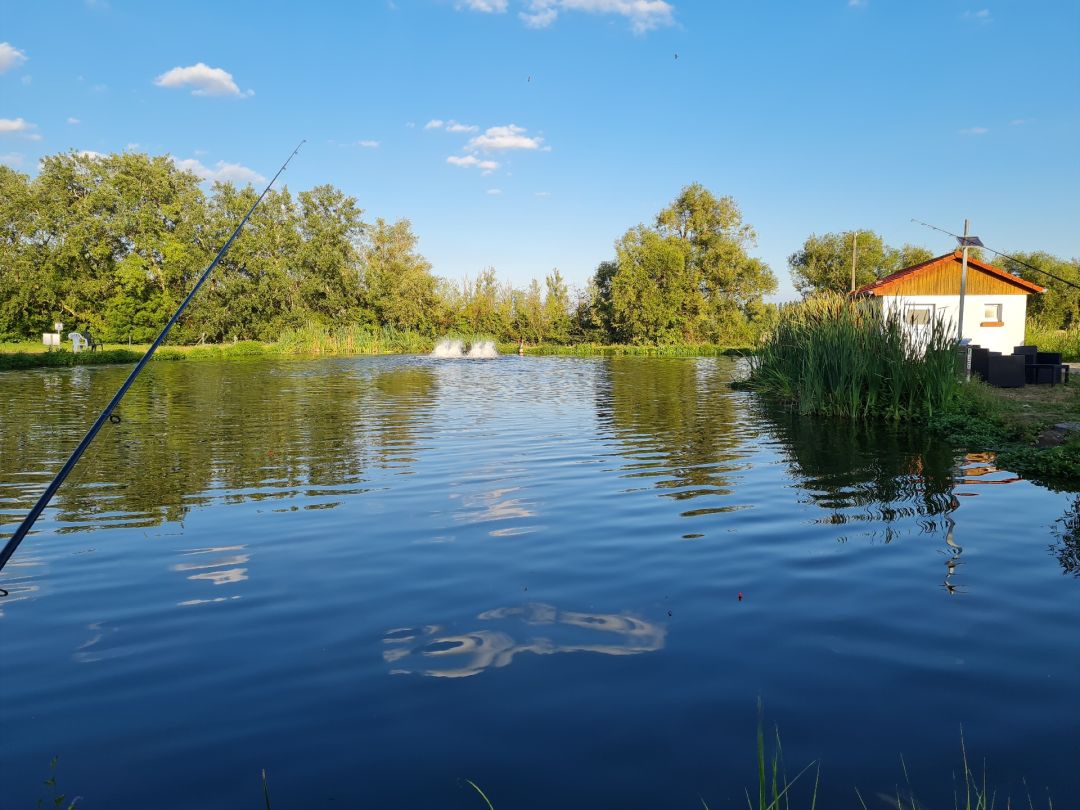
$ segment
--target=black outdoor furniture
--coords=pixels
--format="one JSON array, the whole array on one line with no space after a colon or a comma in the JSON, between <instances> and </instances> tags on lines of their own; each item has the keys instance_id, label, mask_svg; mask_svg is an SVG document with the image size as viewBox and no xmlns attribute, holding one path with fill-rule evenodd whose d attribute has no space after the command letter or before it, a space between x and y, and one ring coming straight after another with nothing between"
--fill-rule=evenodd
<instances>
[{"instance_id":1,"label":"black outdoor furniture","mask_svg":"<svg viewBox=\"0 0 1080 810\"><path fill-rule=\"evenodd\" d=\"M1023 387L1026 382L1026 366L1025 357L1020 355L1005 355L995 352L989 353L988 371L985 380L989 385L1002 388Z\"/></svg>"},{"instance_id":2,"label":"black outdoor furniture","mask_svg":"<svg viewBox=\"0 0 1080 810\"><path fill-rule=\"evenodd\" d=\"M1045 352L1037 352L1035 356L1035 362L1031 364L1035 378L1034 383L1048 382L1053 385L1063 382L1068 382L1069 372L1069 366L1063 363L1061 353Z\"/></svg>"},{"instance_id":3,"label":"black outdoor furniture","mask_svg":"<svg viewBox=\"0 0 1080 810\"><path fill-rule=\"evenodd\" d=\"M1004 355L973 344L970 348L971 354L970 372L994 387L1021 387L1027 384L1051 384L1068 383L1070 366L1062 361L1062 354L1054 352L1039 352L1036 346L1016 346L1011 355Z\"/></svg>"}]
</instances>

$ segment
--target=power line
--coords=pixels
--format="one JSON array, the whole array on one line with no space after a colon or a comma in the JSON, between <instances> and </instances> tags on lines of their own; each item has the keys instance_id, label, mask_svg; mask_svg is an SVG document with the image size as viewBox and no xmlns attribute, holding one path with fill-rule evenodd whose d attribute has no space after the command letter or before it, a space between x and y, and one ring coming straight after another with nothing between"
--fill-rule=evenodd
<instances>
[{"instance_id":1,"label":"power line","mask_svg":"<svg viewBox=\"0 0 1080 810\"><path fill-rule=\"evenodd\" d=\"M1017 264L1028 268L1038 273L1048 276L1077 289L1080 289L1080 284L1061 277L1055 274L1037 267L1027 262L993 249L984 245L984 249L994 254ZM947 230L914 218L911 221L951 236L957 239L963 238Z\"/></svg>"}]
</instances>

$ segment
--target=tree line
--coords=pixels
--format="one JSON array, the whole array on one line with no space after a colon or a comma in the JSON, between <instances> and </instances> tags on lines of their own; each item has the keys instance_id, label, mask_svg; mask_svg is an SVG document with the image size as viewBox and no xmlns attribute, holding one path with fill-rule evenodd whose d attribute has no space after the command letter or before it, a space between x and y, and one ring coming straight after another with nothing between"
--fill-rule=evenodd
<instances>
[{"instance_id":1,"label":"tree line","mask_svg":"<svg viewBox=\"0 0 1080 810\"><path fill-rule=\"evenodd\" d=\"M302 327L383 326L426 334L485 334L505 341L748 345L775 320L776 307L763 301L776 287L776 277L765 263L751 255L757 237L731 197L717 197L699 184L691 184L650 223L631 227L615 244L614 257L599 264L586 286L572 289L558 269L520 289L500 279L492 267L458 281L437 277L420 251L409 221L366 220L357 200L329 184L305 191L271 190L173 332L173 342L220 342L237 339L273 340L286 331ZM111 342L151 340L256 198L256 190L218 181L206 192L197 176L176 166L170 157L127 152L102 156L71 152L45 157L35 178L0 165L0 340L36 339L57 320ZM850 233L810 237L788 263L798 289L805 294L828 289L846 290L850 283ZM860 284L931 255L925 249L908 245L893 250L874 233L862 230L856 274ZM1032 303L1050 317L1073 323L1077 299L1055 297ZM1026 257L1076 274L1076 265L1041 253Z\"/></svg>"}]
</instances>

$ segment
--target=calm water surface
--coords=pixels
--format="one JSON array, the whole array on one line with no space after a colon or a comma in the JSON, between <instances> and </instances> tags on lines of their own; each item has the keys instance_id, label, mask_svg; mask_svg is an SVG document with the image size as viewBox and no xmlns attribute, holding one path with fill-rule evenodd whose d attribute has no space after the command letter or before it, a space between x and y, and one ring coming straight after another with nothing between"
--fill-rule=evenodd
<instances>
[{"instance_id":1,"label":"calm water surface","mask_svg":"<svg viewBox=\"0 0 1080 810\"><path fill-rule=\"evenodd\" d=\"M463 777L479 782L498 808L695 808L746 807L742 789L752 783L757 698L780 729L789 770L822 761L821 807L857 807L853 785L869 798L904 782L900 753L926 808L952 807L952 775L960 763L961 725L969 753L1001 790L1042 800L1048 785L1059 808L1080 797L1075 752L1080 724L1080 549L1077 495L1048 490L994 469L990 459L963 458L918 433L829 425L767 412L748 394L729 390L730 360L583 359L506 357L491 361L373 358L294 362L160 363L150 366L121 408L122 424L108 426L1 577L11 596L0 601L0 807L33 807L55 754L61 790L85 797L79 807L232 808L261 806L260 768L269 770L274 807L482 807ZM0 373L0 518L9 534L128 370L116 367Z\"/></svg>"}]
</instances>

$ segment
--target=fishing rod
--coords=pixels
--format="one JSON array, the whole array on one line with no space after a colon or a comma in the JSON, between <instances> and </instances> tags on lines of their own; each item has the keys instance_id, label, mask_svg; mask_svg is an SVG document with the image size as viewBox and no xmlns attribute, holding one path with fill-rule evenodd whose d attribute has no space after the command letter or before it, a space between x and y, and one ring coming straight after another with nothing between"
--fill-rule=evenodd
<instances>
[{"instance_id":1,"label":"fishing rod","mask_svg":"<svg viewBox=\"0 0 1080 810\"><path fill-rule=\"evenodd\" d=\"M193 287L108 404L101 412L82 440L18 527L0 551L0 572L2 570L56 492L107 420L118 424L120 417L114 414L114 410L159 346L163 343L171 329L240 233L250 217L305 142L302 140L274 175ZM0 588L0 596L6 596L8 592Z\"/></svg>"},{"instance_id":2,"label":"fishing rod","mask_svg":"<svg viewBox=\"0 0 1080 810\"><path fill-rule=\"evenodd\" d=\"M1074 288L1080 289L1080 284L1061 277L1055 274L1037 267L1027 262L993 249L983 245L983 248L994 254L1034 271L1050 277ZM951 236L957 239L964 238L947 230L912 217L911 221L924 226Z\"/></svg>"}]
</instances>

